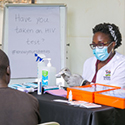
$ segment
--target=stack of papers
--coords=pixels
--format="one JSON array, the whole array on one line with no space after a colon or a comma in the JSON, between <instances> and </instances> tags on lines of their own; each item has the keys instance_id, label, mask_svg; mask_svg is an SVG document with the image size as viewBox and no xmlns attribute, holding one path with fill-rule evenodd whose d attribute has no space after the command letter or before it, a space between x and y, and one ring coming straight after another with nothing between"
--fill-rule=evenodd
<instances>
[{"instance_id":1,"label":"stack of papers","mask_svg":"<svg viewBox=\"0 0 125 125\"><path fill-rule=\"evenodd\" d=\"M59 96L66 97L67 95L67 91L63 89L58 89L56 90L49 90L44 92L47 93L57 96Z\"/></svg>"},{"instance_id":2,"label":"stack of papers","mask_svg":"<svg viewBox=\"0 0 125 125\"><path fill-rule=\"evenodd\" d=\"M38 90L38 84L37 83L33 83L27 82L29 83L25 83L17 84L19 83L15 84L8 85L8 87L22 91L28 93L29 92L33 92L37 90ZM43 89L44 87L44 91L53 90L59 89L59 87L57 86L44 86Z\"/></svg>"},{"instance_id":3,"label":"stack of papers","mask_svg":"<svg viewBox=\"0 0 125 125\"><path fill-rule=\"evenodd\" d=\"M58 102L62 102L67 103L74 106L84 107L89 108L98 108L102 106L94 103L90 103L85 101L71 101L58 99L54 99L56 100L52 100Z\"/></svg>"},{"instance_id":4,"label":"stack of papers","mask_svg":"<svg viewBox=\"0 0 125 125\"><path fill-rule=\"evenodd\" d=\"M57 86L44 86L43 89L44 87L44 91L51 90L55 90L60 88Z\"/></svg>"},{"instance_id":5,"label":"stack of papers","mask_svg":"<svg viewBox=\"0 0 125 125\"><path fill-rule=\"evenodd\" d=\"M33 92L37 90L38 89L38 85L35 83L24 83L20 84L14 84L8 85L8 87L22 91L28 93L29 92Z\"/></svg>"},{"instance_id":6,"label":"stack of papers","mask_svg":"<svg viewBox=\"0 0 125 125\"><path fill-rule=\"evenodd\" d=\"M94 103L90 103L85 101L71 101L70 104L76 106L90 108L97 108L102 106Z\"/></svg>"}]
</instances>

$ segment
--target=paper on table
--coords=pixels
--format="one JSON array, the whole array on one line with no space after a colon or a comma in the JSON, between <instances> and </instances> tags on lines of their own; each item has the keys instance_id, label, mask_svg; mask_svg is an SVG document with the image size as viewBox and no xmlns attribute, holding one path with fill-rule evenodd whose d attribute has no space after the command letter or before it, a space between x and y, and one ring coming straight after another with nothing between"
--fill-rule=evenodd
<instances>
[{"instance_id":1,"label":"paper on table","mask_svg":"<svg viewBox=\"0 0 125 125\"><path fill-rule=\"evenodd\" d=\"M60 102L69 103L69 101L67 100L58 99L54 99L53 101Z\"/></svg>"},{"instance_id":2,"label":"paper on table","mask_svg":"<svg viewBox=\"0 0 125 125\"><path fill-rule=\"evenodd\" d=\"M58 96L66 97L67 95L67 91L63 89L59 89L55 90L49 90L44 92L47 93Z\"/></svg>"},{"instance_id":3,"label":"paper on table","mask_svg":"<svg viewBox=\"0 0 125 125\"><path fill-rule=\"evenodd\" d=\"M37 86L39 86L35 83L23 83L21 84L18 83L14 84L8 85L8 87L19 90L20 91L27 92L25 93L32 92L33 92L37 90Z\"/></svg>"},{"instance_id":4,"label":"paper on table","mask_svg":"<svg viewBox=\"0 0 125 125\"><path fill-rule=\"evenodd\" d=\"M90 108L98 108L102 106L94 103L90 103L85 101L71 101L59 99L54 99L53 101L59 102L68 103L71 105L76 106Z\"/></svg>"},{"instance_id":5,"label":"paper on table","mask_svg":"<svg viewBox=\"0 0 125 125\"><path fill-rule=\"evenodd\" d=\"M80 106L82 104L89 103L85 101L70 101L71 106L72 105L76 105Z\"/></svg>"},{"instance_id":6,"label":"paper on table","mask_svg":"<svg viewBox=\"0 0 125 125\"><path fill-rule=\"evenodd\" d=\"M59 87L57 86L44 86L43 89L44 87L44 91L52 90L59 89Z\"/></svg>"},{"instance_id":7,"label":"paper on table","mask_svg":"<svg viewBox=\"0 0 125 125\"><path fill-rule=\"evenodd\" d=\"M81 104L80 107L93 108L98 108L102 106L97 104L91 103L84 103L86 104Z\"/></svg>"},{"instance_id":8,"label":"paper on table","mask_svg":"<svg viewBox=\"0 0 125 125\"><path fill-rule=\"evenodd\" d=\"M102 106L94 103L90 103L85 101L71 101L70 104L76 106L84 107L89 108L97 108Z\"/></svg>"}]
</instances>

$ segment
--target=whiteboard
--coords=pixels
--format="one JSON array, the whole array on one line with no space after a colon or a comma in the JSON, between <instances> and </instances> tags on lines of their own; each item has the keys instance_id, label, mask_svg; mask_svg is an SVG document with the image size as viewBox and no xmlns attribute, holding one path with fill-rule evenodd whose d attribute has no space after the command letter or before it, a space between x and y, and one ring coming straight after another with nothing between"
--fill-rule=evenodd
<instances>
[{"instance_id":1,"label":"whiteboard","mask_svg":"<svg viewBox=\"0 0 125 125\"><path fill-rule=\"evenodd\" d=\"M65 49L66 43L66 6L62 4L63 5L45 4L7 4L4 9L4 15L3 38L2 49L6 52L8 56L10 61L11 73L11 79L32 79L37 78L37 64L36 60L35 53L40 54L44 54L47 58L51 58L51 60L52 66L56 67L57 72L59 72L66 64L66 47Z\"/></svg>"}]
</instances>

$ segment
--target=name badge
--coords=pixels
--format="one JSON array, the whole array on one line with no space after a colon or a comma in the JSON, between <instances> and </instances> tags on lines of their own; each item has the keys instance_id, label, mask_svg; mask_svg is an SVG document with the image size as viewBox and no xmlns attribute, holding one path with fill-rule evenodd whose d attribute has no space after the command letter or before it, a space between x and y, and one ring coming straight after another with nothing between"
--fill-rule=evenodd
<instances>
[{"instance_id":1,"label":"name badge","mask_svg":"<svg viewBox=\"0 0 125 125\"><path fill-rule=\"evenodd\" d=\"M103 75L104 80L111 80L111 71L110 70L106 70L105 72L106 72L104 77Z\"/></svg>"}]
</instances>

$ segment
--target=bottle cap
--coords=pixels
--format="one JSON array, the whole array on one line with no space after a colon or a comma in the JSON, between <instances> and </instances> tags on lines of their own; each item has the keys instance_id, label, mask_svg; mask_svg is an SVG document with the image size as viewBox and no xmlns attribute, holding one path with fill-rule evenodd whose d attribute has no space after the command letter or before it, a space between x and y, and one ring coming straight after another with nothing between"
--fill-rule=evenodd
<instances>
[{"instance_id":1,"label":"bottle cap","mask_svg":"<svg viewBox=\"0 0 125 125\"><path fill-rule=\"evenodd\" d=\"M52 59L48 60L48 62L47 66L50 67L51 67L51 65L50 60Z\"/></svg>"},{"instance_id":2,"label":"bottle cap","mask_svg":"<svg viewBox=\"0 0 125 125\"><path fill-rule=\"evenodd\" d=\"M39 62L43 61L46 56L43 54L36 54L35 52L35 57L37 57L36 62L39 61Z\"/></svg>"},{"instance_id":3,"label":"bottle cap","mask_svg":"<svg viewBox=\"0 0 125 125\"><path fill-rule=\"evenodd\" d=\"M51 58L46 58L43 60L48 60L47 67L51 67L51 61L50 63Z\"/></svg>"},{"instance_id":4,"label":"bottle cap","mask_svg":"<svg viewBox=\"0 0 125 125\"><path fill-rule=\"evenodd\" d=\"M70 89L69 95L72 95L72 91Z\"/></svg>"},{"instance_id":5,"label":"bottle cap","mask_svg":"<svg viewBox=\"0 0 125 125\"><path fill-rule=\"evenodd\" d=\"M72 101L72 91L70 89L69 96L68 100L71 101Z\"/></svg>"}]
</instances>

